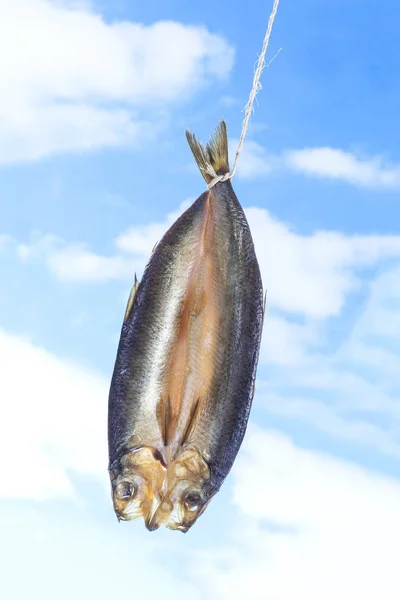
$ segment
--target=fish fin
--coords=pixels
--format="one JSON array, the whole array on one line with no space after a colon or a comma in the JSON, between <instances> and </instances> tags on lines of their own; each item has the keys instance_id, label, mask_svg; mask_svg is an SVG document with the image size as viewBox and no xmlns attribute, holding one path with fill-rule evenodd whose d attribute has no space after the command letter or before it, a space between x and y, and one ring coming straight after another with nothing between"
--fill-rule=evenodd
<instances>
[{"instance_id":1,"label":"fish fin","mask_svg":"<svg viewBox=\"0 0 400 600\"><path fill-rule=\"evenodd\" d=\"M165 417L165 445L168 445L170 436L171 418L171 403L169 395L166 400Z\"/></svg>"},{"instance_id":2,"label":"fish fin","mask_svg":"<svg viewBox=\"0 0 400 600\"><path fill-rule=\"evenodd\" d=\"M223 175L230 172L229 171L228 143L227 128L225 123L222 119L206 147L211 164L218 175Z\"/></svg>"},{"instance_id":3,"label":"fish fin","mask_svg":"<svg viewBox=\"0 0 400 600\"><path fill-rule=\"evenodd\" d=\"M163 437L164 446L168 446L170 436L171 416L171 404L169 396L161 398L159 420L161 431L162 439Z\"/></svg>"},{"instance_id":4,"label":"fish fin","mask_svg":"<svg viewBox=\"0 0 400 600\"><path fill-rule=\"evenodd\" d=\"M137 279L136 272L135 275L134 284L131 289L124 318L124 323L130 315L134 302L140 283Z\"/></svg>"},{"instance_id":5,"label":"fish fin","mask_svg":"<svg viewBox=\"0 0 400 600\"><path fill-rule=\"evenodd\" d=\"M266 310L267 292L267 290L265 290L263 306L262 324L262 328L264 326L265 314Z\"/></svg>"},{"instance_id":6,"label":"fish fin","mask_svg":"<svg viewBox=\"0 0 400 600\"><path fill-rule=\"evenodd\" d=\"M210 183L214 176L209 172L210 166L217 175L223 175L229 172L228 143L226 123L222 120L216 129L208 144L204 147L202 143L198 141L195 135L186 130L186 137L197 164L206 182Z\"/></svg>"},{"instance_id":7,"label":"fish fin","mask_svg":"<svg viewBox=\"0 0 400 600\"><path fill-rule=\"evenodd\" d=\"M181 445L184 445L188 438L189 438L190 434L195 426L197 418L199 413L200 403L200 397L199 397L193 407L190 415L186 429L181 441Z\"/></svg>"}]
</instances>

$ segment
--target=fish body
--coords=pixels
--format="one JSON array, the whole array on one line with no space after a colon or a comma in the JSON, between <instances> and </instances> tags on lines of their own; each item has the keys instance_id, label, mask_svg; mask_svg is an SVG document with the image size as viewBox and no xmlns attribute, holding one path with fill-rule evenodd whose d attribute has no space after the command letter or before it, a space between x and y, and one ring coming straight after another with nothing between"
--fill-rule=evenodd
<instances>
[{"instance_id":1,"label":"fish body","mask_svg":"<svg viewBox=\"0 0 400 600\"><path fill-rule=\"evenodd\" d=\"M168 230L153 252L140 283L136 283L129 299L121 334L109 396L109 466L115 511L120 519L129 519L142 515L149 530L163 525L186 532L190 528L218 490L232 467L245 433L253 396L263 320L263 294L261 278L248 223L230 182L219 181L195 201ZM222 121L210 146L204 149L193 136L188 136L190 145L207 182L212 178L204 169L210 163L217 175L229 172L226 128Z\"/></svg>"}]
</instances>

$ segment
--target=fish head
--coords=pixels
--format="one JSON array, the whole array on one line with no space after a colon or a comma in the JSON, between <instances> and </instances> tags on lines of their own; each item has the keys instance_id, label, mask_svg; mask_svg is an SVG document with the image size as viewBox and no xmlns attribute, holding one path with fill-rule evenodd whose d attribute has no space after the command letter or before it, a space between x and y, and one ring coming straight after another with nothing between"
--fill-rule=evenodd
<instances>
[{"instance_id":1,"label":"fish head","mask_svg":"<svg viewBox=\"0 0 400 600\"><path fill-rule=\"evenodd\" d=\"M122 456L119 464L119 468L113 471L111 479L113 504L118 520L131 520L142 517L147 521L151 518L158 506L165 476L165 469L163 465L158 459L156 450L149 447L140 447L129 451Z\"/></svg>"},{"instance_id":2,"label":"fish head","mask_svg":"<svg viewBox=\"0 0 400 600\"><path fill-rule=\"evenodd\" d=\"M204 511L210 499L209 485L210 471L208 465L197 450L190 449L184 451L179 455L168 465L166 491L157 509L150 520L146 525L148 529L157 528L161 525L173 530L179 530L186 533Z\"/></svg>"},{"instance_id":3,"label":"fish head","mask_svg":"<svg viewBox=\"0 0 400 600\"><path fill-rule=\"evenodd\" d=\"M168 513L163 519L162 524L166 527L172 530L178 530L186 533L197 520L199 516L203 513L209 501L208 495L204 485L200 482L196 483L192 481L184 480L178 482L167 498L161 505L160 508L164 508L164 511Z\"/></svg>"}]
</instances>

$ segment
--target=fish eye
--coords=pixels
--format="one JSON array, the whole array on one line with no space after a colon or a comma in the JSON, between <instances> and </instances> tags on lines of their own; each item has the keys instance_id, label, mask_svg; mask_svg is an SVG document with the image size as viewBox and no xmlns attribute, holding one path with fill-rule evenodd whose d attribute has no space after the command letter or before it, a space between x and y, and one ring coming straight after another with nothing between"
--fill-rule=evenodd
<instances>
[{"instance_id":1,"label":"fish eye","mask_svg":"<svg viewBox=\"0 0 400 600\"><path fill-rule=\"evenodd\" d=\"M185 496L184 500L184 504L185 508L189 511L193 511L197 510L200 506L202 502L202 498L201 498L200 494L194 492L190 492Z\"/></svg>"},{"instance_id":2,"label":"fish eye","mask_svg":"<svg viewBox=\"0 0 400 600\"><path fill-rule=\"evenodd\" d=\"M130 482L120 482L115 488L115 492L117 496L120 500L127 500L135 495L136 491L136 488L134 484Z\"/></svg>"}]
</instances>

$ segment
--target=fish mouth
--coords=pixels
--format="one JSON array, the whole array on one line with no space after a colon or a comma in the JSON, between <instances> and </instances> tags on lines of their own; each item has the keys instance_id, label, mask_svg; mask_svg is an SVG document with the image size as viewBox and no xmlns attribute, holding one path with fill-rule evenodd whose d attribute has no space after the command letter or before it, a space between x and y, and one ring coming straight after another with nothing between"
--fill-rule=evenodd
<instances>
[{"instance_id":1,"label":"fish mouth","mask_svg":"<svg viewBox=\"0 0 400 600\"><path fill-rule=\"evenodd\" d=\"M168 514L160 514L160 511L156 511L150 518L145 519L145 525L148 531L154 531L159 529L160 525L165 525L168 529L179 530L185 533L190 528L182 523L173 521L171 522L169 518L171 516Z\"/></svg>"},{"instance_id":2,"label":"fish mouth","mask_svg":"<svg viewBox=\"0 0 400 600\"><path fill-rule=\"evenodd\" d=\"M160 525L157 518L158 515L159 501L157 498L153 498L153 501L148 513L147 517L144 519L147 530L151 532L159 529Z\"/></svg>"},{"instance_id":3,"label":"fish mouth","mask_svg":"<svg viewBox=\"0 0 400 600\"><path fill-rule=\"evenodd\" d=\"M145 525L147 529L147 530L151 532L156 530L159 529L159 524L155 521L154 516L150 519L146 519L145 521Z\"/></svg>"},{"instance_id":4,"label":"fish mouth","mask_svg":"<svg viewBox=\"0 0 400 600\"><path fill-rule=\"evenodd\" d=\"M183 533L187 533L189 531L190 527L190 525L178 524L174 527L170 526L169 529L179 531Z\"/></svg>"}]
</instances>

